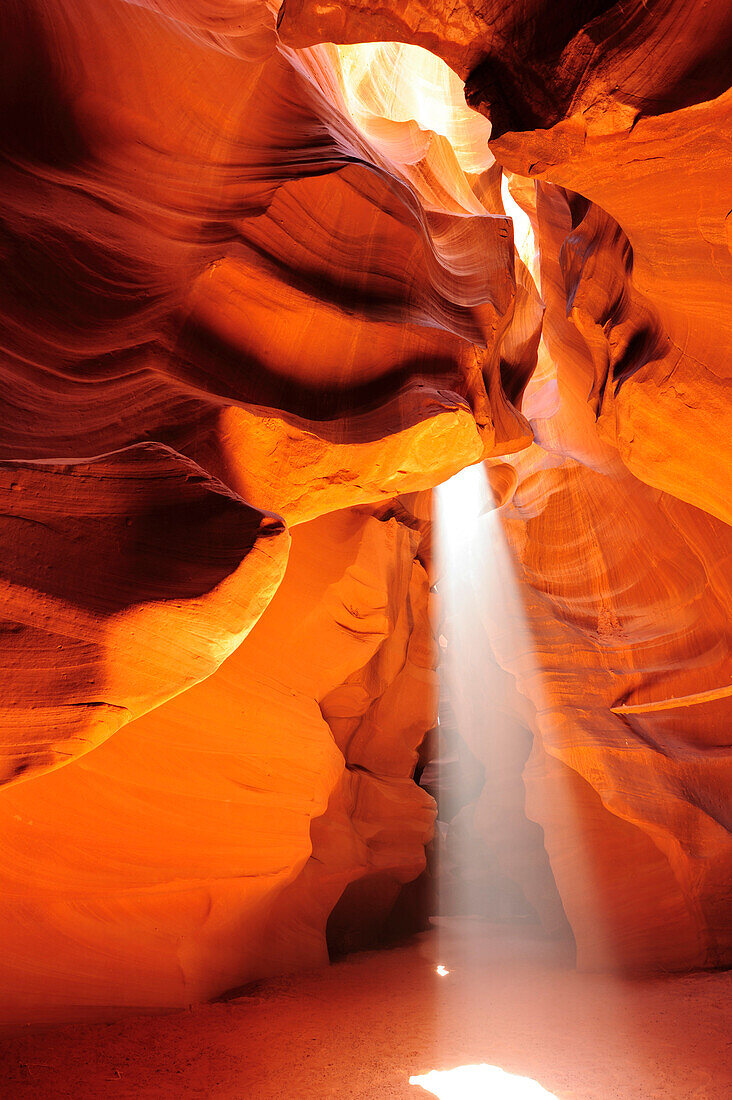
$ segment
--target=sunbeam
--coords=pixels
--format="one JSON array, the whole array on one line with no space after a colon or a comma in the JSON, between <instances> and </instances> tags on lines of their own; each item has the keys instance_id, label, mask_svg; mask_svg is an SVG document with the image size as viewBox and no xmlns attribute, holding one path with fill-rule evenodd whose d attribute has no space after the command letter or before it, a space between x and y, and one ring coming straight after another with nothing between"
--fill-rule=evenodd
<instances>
[{"instance_id":1,"label":"sunbeam","mask_svg":"<svg viewBox=\"0 0 732 1100\"><path fill-rule=\"evenodd\" d=\"M440 888L453 913L501 919L531 916L531 909L501 862L510 863L514 850L521 848L521 831L526 829L521 771L531 743L528 730L517 726L516 711L527 703L516 692L516 681L504 671L507 652L531 676L534 671L533 649L507 543L484 464L479 464L463 470L436 490L435 515L437 534L436 632L441 636L440 691L440 757L434 770L441 842ZM513 788L497 787L497 777L509 774L514 778Z\"/></svg>"}]
</instances>

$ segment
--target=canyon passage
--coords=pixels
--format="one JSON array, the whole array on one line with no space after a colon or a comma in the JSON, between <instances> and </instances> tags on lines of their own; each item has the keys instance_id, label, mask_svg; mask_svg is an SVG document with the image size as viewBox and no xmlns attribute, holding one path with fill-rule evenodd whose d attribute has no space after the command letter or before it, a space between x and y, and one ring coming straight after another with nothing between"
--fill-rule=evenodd
<instances>
[{"instance_id":1,"label":"canyon passage","mask_svg":"<svg viewBox=\"0 0 732 1100\"><path fill-rule=\"evenodd\" d=\"M1 8L0 536L3 540L0 702L0 1094L14 1097L459 1098L732 1098L732 767L732 512L730 8L718 0L455 2L333 0L9 0Z\"/></svg>"}]
</instances>

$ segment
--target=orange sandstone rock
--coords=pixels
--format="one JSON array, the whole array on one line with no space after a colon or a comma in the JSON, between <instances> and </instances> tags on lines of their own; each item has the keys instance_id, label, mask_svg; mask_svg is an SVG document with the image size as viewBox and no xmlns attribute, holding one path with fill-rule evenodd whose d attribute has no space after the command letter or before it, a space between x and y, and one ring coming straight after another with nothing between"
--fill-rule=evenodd
<instances>
[{"instance_id":1,"label":"orange sandstone rock","mask_svg":"<svg viewBox=\"0 0 732 1100\"><path fill-rule=\"evenodd\" d=\"M93 1016L106 1006L151 1007L186 1005L263 976L323 960L327 913L346 883L374 868L399 882L420 872L434 813L430 798L410 781L415 745L432 719L434 675L425 647L426 581L414 559L415 535L395 519L382 520L352 509L294 528L286 576L253 631L212 676L118 731L101 747L57 770L3 792L0 925L5 946L0 964L2 1019L58 1019L72 1011ZM339 734L332 709L365 711L351 749ZM377 735L367 729L381 714L385 728ZM345 703L362 682L355 708Z\"/></svg>"},{"instance_id":2,"label":"orange sandstone rock","mask_svg":"<svg viewBox=\"0 0 732 1100\"><path fill-rule=\"evenodd\" d=\"M575 264L565 272L570 309L578 292L577 315L584 314L583 324L602 330L612 380L607 390L603 429L635 476L728 520L731 483L729 350L732 339L729 293L732 268L728 236L728 151L724 140L730 114L728 47L732 25L727 7L670 0L662 4L568 4L559 11L549 3L475 5L469 0L447 9L394 0L375 11L363 0L349 0L324 7L309 0L286 0L279 15L279 33L293 45L397 39L425 47L444 59L466 83L466 99L492 122L490 147L499 164L509 171L570 189L594 205L591 211L575 208L572 230ZM724 472L713 477L702 461L711 453ZM684 441L692 440L697 464L687 461Z\"/></svg>"},{"instance_id":3,"label":"orange sandstone rock","mask_svg":"<svg viewBox=\"0 0 732 1100\"><path fill-rule=\"evenodd\" d=\"M435 564L425 491L465 466L491 457L490 477L515 557L533 645L515 645L506 631L483 670L486 713L499 690L510 702L501 740L470 746L490 774L474 815L480 838L550 926L568 914L582 966L708 967L729 962L729 571L728 158L722 139L729 108L720 58L729 15L702 3L436 5L285 0L275 36L273 9L258 0L33 1L0 12L3 275L0 279L1 479L4 483L3 778L28 780L1 792L2 1017L47 1019L114 1006L182 1006L269 974L326 960L328 928L345 945L383 925L402 885L421 872L435 809L411 779L420 740L434 722L435 652L426 616ZM381 42L366 52L327 44Z\"/></svg>"},{"instance_id":4,"label":"orange sandstone rock","mask_svg":"<svg viewBox=\"0 0 732 1100\"><path fill-rule=\"evenodd\" d=\"M0 700L1 783L24 779L64 764L96 747L124 724L206 677L238 646L259 617L280 582L287 560L289 538L281 518L255 510L194 464L159 444L141 444L94 460L71 463L4 463L0 469L1 515L4 558L2 642L4 671Z\"/></svg>"}]
</instances>

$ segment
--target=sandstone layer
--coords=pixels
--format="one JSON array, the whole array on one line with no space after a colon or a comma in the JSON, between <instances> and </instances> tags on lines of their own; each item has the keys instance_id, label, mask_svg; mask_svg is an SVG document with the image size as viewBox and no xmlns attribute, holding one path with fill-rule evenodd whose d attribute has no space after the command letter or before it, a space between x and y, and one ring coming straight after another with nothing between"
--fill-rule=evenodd
<instances>
[{"instance_id":1,"label":"sandstone layer","mask_svg":"<svg viewBox=\"0 0 732 1100\"><path fill-rule=\"evenodd\" d=\"M729 14L720 4L550 5L423 5L394 0L375 10L358 0L323 6L304 0L286 0L279 17L279 35L296 47L323 40L348 43L389 39L416 44L439 55L465 83L466 101L492 123L489 148L506 175L503 200L525 226L519 246L544 305L538 364L522 406L534 429L536 445L516 459L517 485L504 515L535 653L514 642L495 656L519 686L510 705L520 722L533 712L534 750L526 770L530 814L541 823L555 878L576 939L580 964L679 967L729 963L729 755L730 655L729 636L730 512L730 255L728 225ZM507 854L496 827L485 822L494 852ZM496 765L501 750L482 744L486 765ZM496 194L472 188L496 210Z\"/></svg>"},{"instance_id":2,"label":"sandstone layer","mask_svg":"<svg viewBox=\"0 0 732 1100\"><path fill-rule=\"evenodd\" d=\"M444 4L286 1L278 13L260 0L17 0L0 12L3 275L0 279L0 481L3 548L0 907L2 1018L46 1020L114 1007L189 1005L265 976L327 961L328 939L346 949L381 935L405 885L423 873L436 809L414 778L420 746L436 722L439 616L429 589L439 575L426 491L483 460L513 560L520 601L476 600L485 641L466 659L465 683L479 684L486 731L468 746L487 778L469 817L485 851L555 933L570 922L580 966L683 969L731 962L729 757L731 554L729 149L725 57L729 17L722 5L694 4ZM464 580L484 593L481 567Z\"/></svg>"}]
</instances>

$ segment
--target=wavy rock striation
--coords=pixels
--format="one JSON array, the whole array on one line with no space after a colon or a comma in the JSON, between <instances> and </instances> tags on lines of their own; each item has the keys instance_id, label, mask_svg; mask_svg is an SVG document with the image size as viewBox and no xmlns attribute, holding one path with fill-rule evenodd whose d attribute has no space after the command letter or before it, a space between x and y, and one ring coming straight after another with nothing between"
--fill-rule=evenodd
<instances>
[{"instance_id":1,"label":"wavy rock striation","mask_svg":"<svg viewBox=\"0 0 732 1100\"><path fill-rule=\"evenodd\" d=\"M560 13L549 3L475 5L468 0L448 9L393 0L374 13L364 0L350 0L324 7L309 0L287 0L280 12L280 35L298 47L317 41L349 42L388 39L417 43L442 57L466 83L466 101L492 121L491 152L506 170L567 188L583 197L575 204L574 279L604 283L608 297L596 296L583 323L604 328L621 375L615 381L606 426L633 474L729 521L729 479L710 491L703 454L720 455L725 472L731 469L729 348L732 341L728 289L732 278L727 197L728 151L724 138L730 114L728 50L732 17L724 7L673 0L649 7L643 3L565 4ZM618 294L634 299L635 323L618 304ZM684 441L691 441L697 460L692 469L682 456ZM683 405L683 429L678 427L678 406ZM583 199L600 209L589 214Z\"/></svg>"},{"instance_id":2,"label":"wavy rock striation","mask_svg":"<svg viewBox=\"0 0 732 1100\"><path fill-rule=\"evenodd\" d=\"M289 540L281 518L256 511L191 462L158 444L142 444L93 460L65 464L9 462L0 467L1 520L4 555L2 647L4 672L0 705L1 783L31 778L89 751L127 722L209 675L249 632L279 584L286 564Z\"/></svg>"},{"instance_id":3,"label":"wavy rock striation","mask_svg":"<svg viewBox=\"0 0 732 1100\"><path fill-rule=\"evenodd\" d=\"M377 871L396 884L419 872L433 814L428 800L411 781L416 746L432 720L429 690L411 722L394 712L404 746L396 771L373 749L369 776L355 754L348 771L318 702L368 667L365 714L392 680L416 693L402 661L415 621L426 618L426 586L408 587L416 567L414 536L399 520L344 513L334 526L300 536L282 589L290 526L429 487L485 453L526 447L532 433L512 398L505 361L532 372L537 329L513 331L527 293L517 282L510 219L475 203L470 234L459 203L422 203L419 163L393 160L348 117L339 60L329 48L296 53L277 45L272 11L258 2L34 3L3 8L2 167L4 273L0 287L0 359L5 401L0 450L7 477L7 676L2 701L3 779L32 779L6 795L4 1013L64 1014L64 1006L183 1004L311 958L310 939L324 945L330 885L309 918L302 890L272 909L309 861L311 820L341 799L344 831L334 885ZM276 949L266 932L292 923L296 903L305 907ZM442 196L449 173L433 156L431 180ZM382 839L359 840L371 817L384 822ZM255 644L240 644L266 607ZM46 944L61 938L67 947L48 960ZM322 643L321 668L307 666Z\"/></svg>"},{"instance_id":4,"label":"wavy rock striation","mask_svg":"<svg viewBox=\"0 0 732 1100\"><path fill-rule=\"evenodd\" d=\"M286 575L253 631L211 677L121 729L97 750L51 773L3 792L2 901L0 916L5 945L0 971L4 1018L60 1018L70 1009L92 1015L103 1006L180 1006L217 995L266 974L324 961L327 914L348 882L361 875L380 873L397 883L420 873L434 814L430 798L411 781L416 744L432 721L434 703L432 657L427 641L425 577L414 557L414 533L395 519L380 520L366 511L346 510L294 528ZM332 732L347 725L357 727L350 740ZM371 729L383 714L384 730ZM49 943L65 945L49 955Z\"/></svg>"},{"instance_id":5,"label":"wavy rock striation","mask_svg":"<svg viewBox=\"0 0 732 1100\"><path fill-rule=\"evenodd\" d=\"M729 901L723 883L729 874L729 746L721 725L729 718L728 568L730 477L729 287L731 274L726 195L729 13L700 3L557 5L421 5L395 0L375 10L358 0L323 6L304 0L286 0L279 17L279 34L296 47L323 40L349 43L391 38L425 47L444 59L465 83L466 100L492 123L490 149L508 177L508 207L529 226L523 256L545 304L537 367L523 402L538 444L517 459L518 489L504 512L537 652L530 657L516 649L497 654L535 710L535 748L526 772L531 816L539 820L582 964L678 967L729 963Z\"/></svg>"},{"instance_id":6,"label":"wavy rock striation","mask_svg":"<svg viewBox=\"0 0 732 1100\"><path fill-rule=\"evenodd\" d=\"M502 744L470 746L489 774L474 814L481 841L552 929L570 921L581 965L677 968L729 964L730 536L730 270L724 54L730 15L703 3L491 4L286 0L278 14L261 0L26 0L0 10L0 124L3 272L0 276L0 481L3 554L0 847L3 1018L49 1020L114 1006L181 1006L273 973L324 961L330 946L354 946L382 933L403 886L421 873L435 813L430 797L412 781L419 745L435 721L436 649L428 615L433 536L422 493L467 465L487 459L534 646L494 638L482 696L487 711L506 695Z\"/></svg>"}]
</instances>

